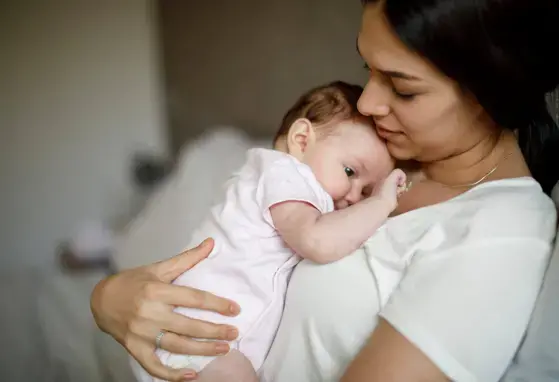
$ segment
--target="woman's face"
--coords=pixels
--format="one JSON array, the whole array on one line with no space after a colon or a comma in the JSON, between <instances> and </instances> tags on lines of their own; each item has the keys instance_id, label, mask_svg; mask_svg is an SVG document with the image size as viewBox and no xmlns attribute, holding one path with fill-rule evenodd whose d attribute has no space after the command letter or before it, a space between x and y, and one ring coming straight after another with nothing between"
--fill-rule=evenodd
<instances>
[{"instance_id":1,"label":"woman's face","mask_svg":"<svg viewBox=\"0 0 559 382\"><path fill-rule=\"evenodd\" d=\"M362 114L373 117L377 125L378 134L386 140L390 152L395 158L403 160L413 159L423 162L430 162L445 159L467 151L488 136L488 130L478 121L484 114L482 109L473 98L460 90L456 83L444 75L423 58L408 49L392 30L383 13L381 5L366 5L363 13L362 24L358 39L358 49L370 72L370 76L358 104L358 108Z\"/></svg>"}]
</instances>

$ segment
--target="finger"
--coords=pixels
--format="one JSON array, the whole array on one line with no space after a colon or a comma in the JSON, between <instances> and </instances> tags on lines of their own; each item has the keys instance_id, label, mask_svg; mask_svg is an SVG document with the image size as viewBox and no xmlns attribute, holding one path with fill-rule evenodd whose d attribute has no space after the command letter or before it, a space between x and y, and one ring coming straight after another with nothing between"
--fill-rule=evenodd
<instances>
[{"instance_id":1,"label":"finger","mask_svg":"<svg viewBox=\"0 0 559 382\"><path fill-rule=\"evenodd\" d=\"M182 286L161 284L157 289L157 299L162 302L170 305L211 311L228 316L235 316L239 314L241 308L234 302L217 296L211 293L188 287Z\"/></svg>"},{"instance_id":2,"label":"finger","mask_svg":"<svg viewBox=\"0 0 559 382\"><path fill-rule=\"evenodd\" d=\"M164 334L160 341L160 347L173 353L199 355L217 355L226 354L229 350L229 345L225 341L233 340L238 337L238 332L235 328L224 325L213 324L198 320L190 319L179 314L166 312L161 314L164 317L160 320L156 320L147 318L134 320L130 326L130 331L134 340L141 339L147 346L155 348L156 338L163 330ZM205 339L217 339L223 341L199 341L190 337L194 336Z\"/></svg>"},{"instance_id":3,"label":"finger","mask_svg":"<svg viewBox=\"0 0 559 382\"><path fill-rule=\"evenodd\" d=\"M202 339L207 339L229 341L235 340L238 335L238 330L232 326L220 324L216 324L200 320L190 318L177 313L170 313L160 316L160 323L161 327L168 331L184 336Z\"/></svg>"},{"instance_id":4,"label":"finger","mask_svg":"<svg viewBox=\"0 0 559 382\"><path fill-rule=\"evenodd\" d=\"M130 322L129 329L131 333L142 337L148 340L154 338L161 329L179 334L185 336L206 339L230 341L236 339L238 332L235 327L224 324L217 324L188 317L188 312L181 313L179 308L179 313L172 311L172 307L164 303L149 301L145 303L144 308L136 318Z\"/></svg>"},{"instance_id":5,"label":"finger","mask_svg":"<svg viewBox=\"0 0 559 382\"><path fill-rule=\"evenodd\" d=\"M401 169L395 169L389 174L388 179L390 179L395 181L399 181L407 176L405 174Z\"/></svg>"},{"instance_id":6,"label":"finger","mask_svg":"<svg viewBox=\"0 0 559 382\"><path fill-rule=\"evenodd\" d=\"M196 379L197 374L194 370L190 369L174 369L170 367L163 365L155 353L151 353L145 357L145 361L142 363L146 371L151 375L162 380L167 381L173 382L186 381L191 381Z\"/></svg>"},{"instance_id":7,"label":"finger","mask_svg":"<svg viewBox=\"0 0 559 382\"><path fill-rule=\"evenodd\" d=\"M210 254L214 246L214 240L209 238L205 240L196 247L185 251L178 255L172 258L155 264L154 267L155 274L159 277L161 281L169 283L171 282L183 273L187 271Z\"/></svg>"},{"instance_id":8,"label":"finger","mask_svg":"<svg viewBox=\"0 0 559 382\"><path fill-rule=\"evenodd\" d=\"M131 338L127 344L127 348L130 353L143 368L152 376L165 381L190 381L195 379L197 375L194 370L186 369L174 369L164 366L157 355L154 346L150 346L141 339L137 337L135 338Z\"/></svg>"},{"instance_id":9,"label":"finger","mask_svg":"<svg viewBox=\"0 0 559 382\"><path fill-rule=\"evenodd\" d=\"M207 341L201 341L186 337L177 335L177 334L170 332L165 332L164 336L161 339L160 344L160 348L176 354L201 355L206 356L214 356L227 354L229 351L229 344L225 342Z\"/></svg>"},{"instance_id":10,"label":"finger","mask_svg":"<svg viewBox=\"0 0 559 382\"><path fill-rule=\"evenodd\" d=\"M134 341L141 340L147 344L151 347L155 348L156 339L162 330L166 330L165 328L161 328L158 323L150 319L144 318L139 318L129 323L129 331L131 334Z\"/></svg>"},{"instance_id":11,"label":"finger","mask_svg":"<svg viewBox=\"0 0 559 382\"><path fill-rule=\"evenodd\" d=\"M404 171L403 171L399 169L394 170L397 171L398 184L401 185L405 184L407 177Z\"/></svg>"}]
</instances>

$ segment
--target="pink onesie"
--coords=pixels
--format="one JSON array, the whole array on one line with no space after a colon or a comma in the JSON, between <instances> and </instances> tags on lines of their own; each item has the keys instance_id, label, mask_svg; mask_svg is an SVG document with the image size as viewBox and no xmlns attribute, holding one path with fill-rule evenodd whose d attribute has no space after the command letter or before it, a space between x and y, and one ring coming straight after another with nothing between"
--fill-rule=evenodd
<instances>
[{"instance_id":1,"label":"pink onesie","mask_svg":"<svg viewBox=\"0 0 559 382\"><path fill-rule=\"evenodd\" d=\"M288 279L294 266L301 260L285 244L275 229L269 210L272 205L287 201L301 201L311 204L323 214L334 210L332 199L320 185L309 167L288 154L270 149L250 149L247 154L246 162L227 184L224 200L212 208L208 217L194 234L190 246L195 246L208 237L215 239L215 248L209 257L175 280L175 284L195 287L235 301L241 306L241 313L236 317L227 317L211 312L177 307L176 312L198 319L233 325L239 329L239 338L231 343L231 348L240 350L252 363L256 371L261 367L273 340L281 318ZM164 364L176 368L190 368L199 371L216 357L177 355L158 349L158 355ZM154 381L144 373L138 375L141 381Z\"/></svg>"}]
</instances>

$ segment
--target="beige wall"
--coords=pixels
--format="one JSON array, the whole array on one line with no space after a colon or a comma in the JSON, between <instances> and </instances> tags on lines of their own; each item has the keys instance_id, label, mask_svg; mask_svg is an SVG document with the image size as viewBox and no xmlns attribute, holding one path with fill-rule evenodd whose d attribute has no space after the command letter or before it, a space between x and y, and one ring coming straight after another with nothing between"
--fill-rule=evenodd
<instances>
[{"instance_id":1,"label":"beige wall","mask_svg":"<svg viewBox=\"0 0 559 382\"><path fill-rule=\"evenodd\" d=\"M74 231L76 225L86 219L99 219L110 223L129 213L136 195L130 181L130 156L136 149L148 149L158 153L166 153L166 140L161 101L153 3L147 0L127 0L111 1L28 0L2 2L0 9L0 267L52 264L57 244Z\"/></svg>"},{"instance_id":2,"label":"beige wall","mask_svg":"<svg viewBox=\"0 0 559 382\"><path fill-rule=\"evenodd\" d=\"M270 135L276 130L283 114L301 92L313 86L337 79L360 83L365 80L365 73L355 48L355 43L360 21L361 6L359 0L275 0L199 1L165 0L159 2L163 41L169 118L175 145L215 123L234 124L258 135Z\"/></svg>"}]
</instances>

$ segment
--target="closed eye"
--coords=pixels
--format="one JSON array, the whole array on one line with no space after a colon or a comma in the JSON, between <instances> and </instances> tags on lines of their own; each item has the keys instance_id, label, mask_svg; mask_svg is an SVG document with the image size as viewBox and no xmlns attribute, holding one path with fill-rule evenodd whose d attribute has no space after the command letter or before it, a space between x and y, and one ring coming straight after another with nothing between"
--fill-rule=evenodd
<instances>
[{"instance_id":1,"label":"closed eye","mask_svg":"<svg viewBox=\"0 0 559 382\"><path fill-rule=\"evenodd\" d=\"M399 98L405 100L412 100L416 95L417 94L409 93L404 93L397 91L393 86L392 90L395 95Z\"/></svg>"},{"instance_id":2,"label":"closed eye","mask_svg":"<svg viewBox=\"0 0 559 382\"><path fill-rule=\"evenodd\" d=\"M393 78L408 80L417 80L417 78L398 72L380 72L390 79L390 84L393 94L397 97L403 100L412 100L417 94L399 92L395 87L392 81L392 77ZM371 69L366 62L365 64L364 62L363 67L367 72L371 72Z\"/></svg>"}]
</instances>

